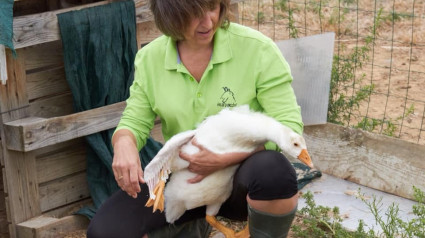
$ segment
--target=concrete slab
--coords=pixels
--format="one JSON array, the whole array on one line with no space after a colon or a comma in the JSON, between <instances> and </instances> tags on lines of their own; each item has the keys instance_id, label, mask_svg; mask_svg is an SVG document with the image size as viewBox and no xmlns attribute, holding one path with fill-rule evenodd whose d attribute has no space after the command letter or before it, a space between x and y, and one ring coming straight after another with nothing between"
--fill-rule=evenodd
<instances>
[{"instance_id":1,"label":"concrete slab","mask_svg":"<svg viewBox=\"0 0 425 238\"><path fill-rule=\"evenodd\" d=\"M382 217L386 218L385 212L392 203L398 204L399 208L399 216L402 220L407 221L413 218L412 207L417 202L400 197L373 189L325 174L323 174L321 178L316 179L311 183L305 186L301 191L304 193L310 190L314 195L314 200L317 205L327 206L332 208L336 206L340 208L340 214L345 218L342 223L344 227L350 230L355 230L359 224L359 220L362 219L369 228L372 228L376 231L380 232L383 230L376 223L375 219L366 204L361 199L357 198L358 194L358 189L361 188L361 193L364 194L368 201L372 201L372 196L375 195L378 199L382 197L382 203L383 205L380 214ZM300 199L298 207L302 208L306 206L305 199Z\"/></svg>"}]
</instances>

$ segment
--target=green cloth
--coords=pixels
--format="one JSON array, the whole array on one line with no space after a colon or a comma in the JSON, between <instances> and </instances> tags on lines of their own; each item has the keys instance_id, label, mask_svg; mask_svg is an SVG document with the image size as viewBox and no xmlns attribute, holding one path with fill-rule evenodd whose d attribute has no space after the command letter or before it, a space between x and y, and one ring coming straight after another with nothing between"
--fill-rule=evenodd
<instances>
[{"instance_id":1,"label":"green cloth","mask_svg":"<svg viewBox=\"0 0 425 238\"><path fill-rule=\"evenodd\" d=\"M14 55L15 56L16 56L16 52L15 52L12 39L13 35L13 8L14 0L1 0L0 3L0 44L2 44L6 46L11 49Z\"/></svg>"},{"instance_id":2,"label":"green cloth","mask_svg":"<svg viewBox=\"0 0 425 238\"><path fill-rule=\"evenodd\" d=\"M117 2L105 5L59 14L58 18L63 45L65 70L67 80L73 94L75 112L79 112L123 101L129 97L129 87L132 83L134 78L134 60L137 49L136 34L135 11L134 1ZM87 179L94 207L82 209L78 212L91 218L102 203L119 188L113 176L112 167L113 149L110 142L114 129L87 136L86 140L88 145L87 152ZM144 167L161 147L161 144L149 138L148 142L141 152L141 159Z\"/></svg>"},{"instance_id":3,"label":"green cloth","mask_svg":"<svg viewBox=\"0 0 425 238\"><path fill-rule=\"evenodd\" d=\"M300 190L314 179L322 176L322 175L321 171L313 169L314 170L311 169L306 165L302 163L296 162L292 164L296 172L297 176L298 185L298 189Z\"/></svg>"}]
</instances>

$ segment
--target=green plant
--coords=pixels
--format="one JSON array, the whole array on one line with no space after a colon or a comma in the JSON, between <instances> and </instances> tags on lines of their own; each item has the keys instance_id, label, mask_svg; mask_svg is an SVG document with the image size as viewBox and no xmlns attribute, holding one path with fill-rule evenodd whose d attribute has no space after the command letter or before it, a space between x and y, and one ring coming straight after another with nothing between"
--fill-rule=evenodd
<instances>
[{"instance_id":1,"label":"green plant","mask_svg":"<svg viewBox=\"0 0 425 238\"><path fill-rule=\"evenodd\" d=\"M263 24L265 21L265 16L264 12L260 11L257 13L257 22L261 24Z\"/></svg>"},{"instance_id":2,"label":"green plant","mask_svg":"<svg viewBox=\"0 0 425 238\"><path fill-rule=\"evenodd\" d=\"M288 0L280 0L276 3L275 4L276 8L282 11L287 11L288 9Z\"/></svg>"},{"instance_id":3,"label":"green plant","mask_svg":"<svg viewBox=\"0 0 425 238\"><path fill-rule=\"evenodd\" d=\"M339 207L330 208L318 205L314 202L313 194L309 191L301 196L306 200L306 206L298 211L298 215L303 219L300 225L295 224L291 227L295 237L317 237L354 238L373 238L378 237L393 238L397 237L408 238L418 237L425 238L425 196L424 192L414 186L414 197L417 202L413 207L414 218L408 221L403 221L399 216L399 209L397 204L393 204L386 209L385 218L380 215L383 207L382 198L376 198L376 196L372 196L372 200L369 202L359 188L357 197L365 203L375 218L377 225L382 228L382 233L377 232L367 226L361 219L355 231L348 231L342 227L341 223L342 219L339 214Z\"/></svg>"},{"instance_id":4,"label":"green plant","mask_svg":"<svg viewBox=\"0 0 425 238\"><path fill-rule=\"evenodd\" d=\"M395 120L391 119L386 119L380 120L372 118L364 117L359 123L353 127L355 128L359 128L367 131L371 131L375 130L378 126L382 126L383 128L382 134L389 136L395 136L395 134L394 134L398 128L396 124L400 124L400 121L412 114L413 114L415 109L414 104L411 104L409 108L407 109L403 115L396 118Z\"/></svg>"},{"instance_id":5,"label":"green plant","mask_svg":"<svg viewBox=\"0 0 425 238\"><path fill-rule=\"evenodd\" d=\"M294 10L290 9L288 11L288 22L289 20L288 26L290 37L294 38L298 38L298 30L296 26L295 25L295 21L293 15L293 11Z\"/></svg>"},{"instance_id":6,"label":"green plant","mask_svg":"<svg viewBox=\"0 0 425 238\"><path fill-rule=\"evenodd\" d=\"M348 54L344 53L345 47L342 47L340 56L336 55L333 62L330 86L328 113L328 121L336 124L347 125L350 121L350 116L353 111L359 111L360 103L368 99L374 90L375 85L373 84L362 86L356 91L352 90L356 83L360 85L361 81L365 78L365 74L360 75L356 75L356 71L362 68L369 59L369 54L372 49L374 42L374 38L381 23L382 8L377 14L374 23L370 28L369 35L365 37L363 46L357 46ZM353 96L347 96L348 92L351 88ZM366 121L362 123L367 124L370 122Z\"/></svg>"},{"instance_id":7,"label":"green plant","mask_svg":"<svg viewBox=\"0 0 425 238\"><path fill-rule=\"evenodd\" d=\"M303 237L307 238L312 237L319 238L324 237L353 238L360 238L375 237L371 236L369 231L365 231L365 226L363 221L360 222L359 226L356 231L349 231L343 228L341 224L342 218L339 214L339 208L337 207L332 208L319 205L316 205L313 194L309 191L301 196L306 200L306 206L298 211L299 214L302 218L302 225L293 225L292 230L294 233L295 237Z\"/></svg>"}]
</instances>

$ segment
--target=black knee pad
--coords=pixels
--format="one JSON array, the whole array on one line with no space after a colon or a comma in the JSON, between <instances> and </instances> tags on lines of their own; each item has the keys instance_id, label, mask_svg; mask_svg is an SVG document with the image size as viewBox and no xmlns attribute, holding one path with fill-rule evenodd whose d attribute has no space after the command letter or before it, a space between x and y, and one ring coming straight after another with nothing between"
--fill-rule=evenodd
<instances>
[{"instance_id":1,"label":"black knee pad","mask_svg":"<svg viewBox=\"0 0 425 238\"><path fill-rule=\"evenodd\" d=\"M240 176L238 179L244 183L248 190L248 194L251 199L258 200L284 199L292 197L298 192L297 183L297 179L295 170L291 164L284 155L278 152L266 150L256 153L246 160L244 162L240 167L236 176Z\"/></svg>"}]
</instances>

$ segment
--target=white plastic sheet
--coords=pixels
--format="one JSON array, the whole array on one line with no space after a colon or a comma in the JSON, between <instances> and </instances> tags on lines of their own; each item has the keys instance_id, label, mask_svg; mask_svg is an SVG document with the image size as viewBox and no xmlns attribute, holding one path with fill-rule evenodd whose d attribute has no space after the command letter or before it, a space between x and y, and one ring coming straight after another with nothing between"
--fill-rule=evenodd
<instances>
[{"instance_id":1,"label":"white plastic sheet","mask_svg":"<svg viewBox=\"0 0 425 238\"><path fill-rule=\"evenodd\" d=\"M289 63L294 80L292 85L296 95L298 103L301 107L304 125L309 125L322 124L326 123L329 98L330 83L331 75L335 33L326 33L323 34L288 40L280 41L276 43L285 58Z\"/></svg>"}]
</instances>

